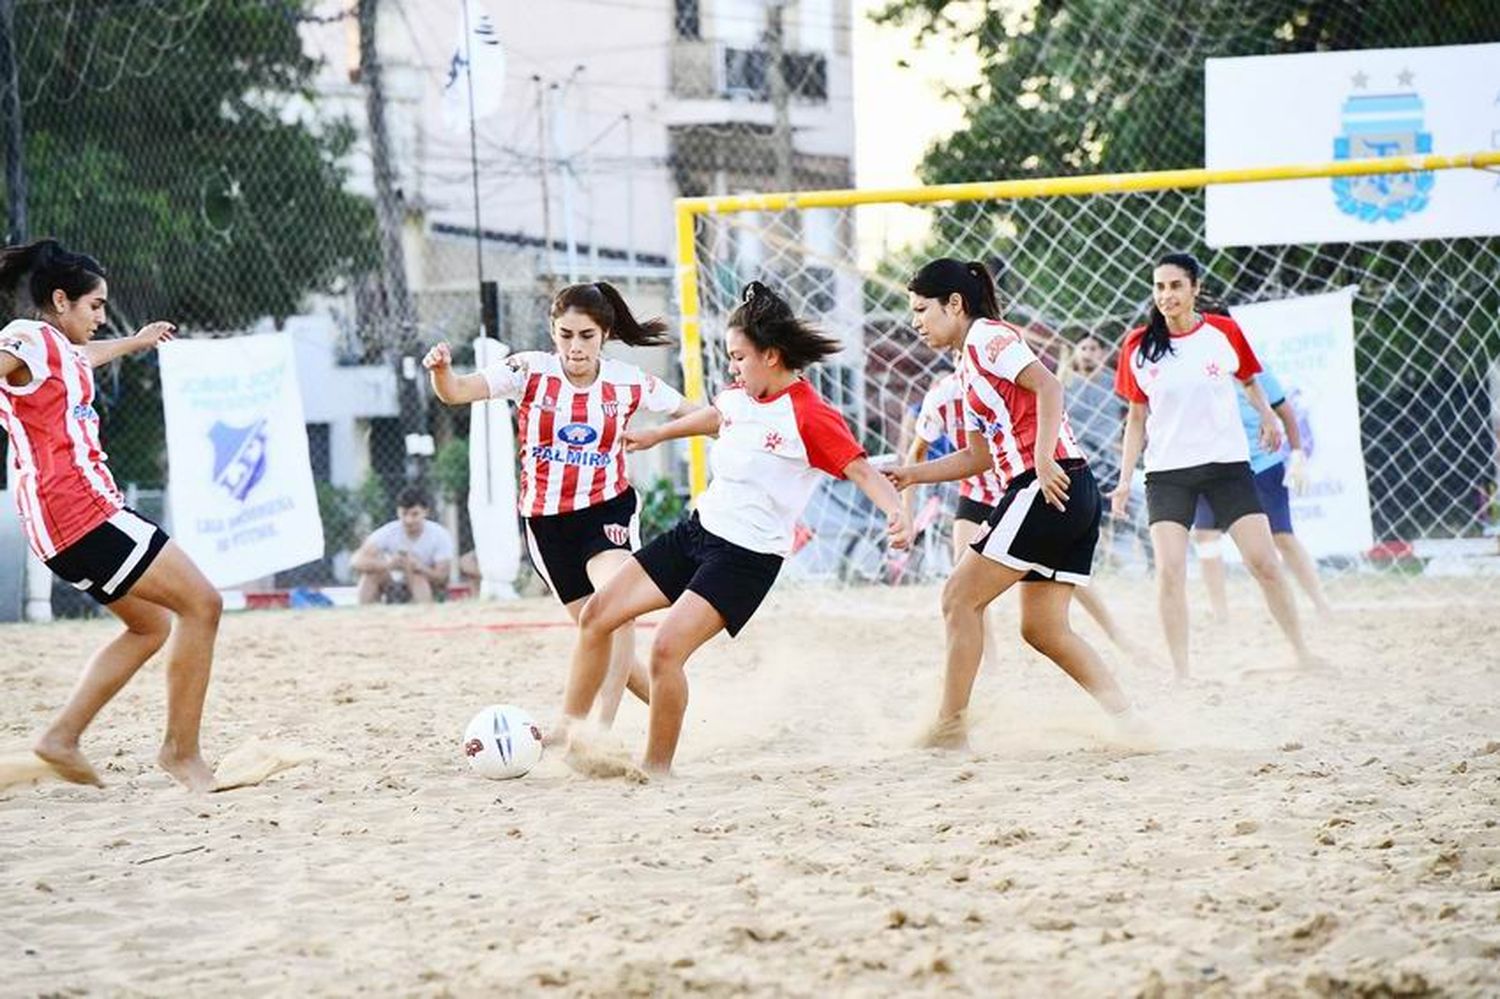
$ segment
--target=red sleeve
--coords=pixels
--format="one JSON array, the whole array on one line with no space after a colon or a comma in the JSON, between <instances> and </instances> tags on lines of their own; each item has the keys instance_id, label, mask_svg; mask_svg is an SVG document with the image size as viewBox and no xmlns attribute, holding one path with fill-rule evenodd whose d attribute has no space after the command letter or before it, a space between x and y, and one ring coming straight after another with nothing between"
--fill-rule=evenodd
<instances>
[{"instance_id":1,"label":"red sleeve","mask_svg":"<svg viewBox=\"0 0 1500 999\"><path fill-rule=\"evenodd\" d=\"M851 462L866 456L867 452L854 437L842 415L819 396L806 383L802 383L803 391L795 392L792 398L798 429L806 448L810 465L836 478L844 478L843 471Z\"/></svg>"},{"instance_id":2,"label":"red sleeve","mask_svg":"<svg viewBox=\"0 0 1500 999\"><path fill-rule=\"evenodd\" d=\"M1231 317L1216 317L1215 325L1226 337L1235 351L1239 362L1236 377L1243 382L1248 382L1263 369L1241 328Z\"/></svg>"},{"instance_id":3,"label":"red sleeve","mask_svg":"<svg viewBox=\"0 0 1500 999\"><path fill-rule=\"evenodd\" d=\"M1144 328L1136 328L1127 333L1117 358L1114 387L1117 394L1130 402L1144 404L1148 402L1148 398L1140 386L1134 372L1134 353L1144 334Z\"/></svg>"}]
</instances>

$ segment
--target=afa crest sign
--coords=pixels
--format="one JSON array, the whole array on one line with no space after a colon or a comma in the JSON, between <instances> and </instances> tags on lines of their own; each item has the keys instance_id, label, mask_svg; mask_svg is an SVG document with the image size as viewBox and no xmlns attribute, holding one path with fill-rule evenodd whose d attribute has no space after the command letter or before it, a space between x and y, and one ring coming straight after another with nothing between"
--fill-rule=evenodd
<instances>
[{"instance_id":1,"label":"afa crest sign","mask_svg":"<svg viewBox=\"0 0 1500 999\"><path fill-rule=\"evenodd\" d=\"M1433 150L1432 134L1424 128L1422 99L1415 91L1379 94L1354 94L1344 101L1341 114L1342 133L1334 140L1334 160L1431 154ZM1394 222L1428 209L1437 177L1432 173L1405 173L1336 178L1331 182L1339 210L1366 223ZM1368 79L1364 74L1356 74L1356 84ZM1401 76L1410 81L1410 72Z\"/></svg>"}]
</instances>

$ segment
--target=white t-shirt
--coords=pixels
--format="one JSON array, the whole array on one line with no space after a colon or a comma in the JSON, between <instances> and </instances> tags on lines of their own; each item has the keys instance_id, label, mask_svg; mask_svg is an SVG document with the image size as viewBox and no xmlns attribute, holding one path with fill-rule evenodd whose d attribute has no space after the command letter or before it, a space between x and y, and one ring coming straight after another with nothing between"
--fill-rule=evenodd
<instances>
[{"instance_id":1,"label":"white t-shirt","mask_svg":"<svg viewBox=\"0 0 1500 999\"><path fill-rule=\"evenodd\" d=\"M1126 335L1116 370L1116 391L1127 401L1147 404L1145 467L1147 472L1190 468L1212 463L1249 462L1249 448L1240 418L1235 380L1249 384L1262 369L1238 324L1231 317L1206 314L1192 330L1171 336L1171 350L1153 363L1145 360L1140 351L1145 327L1134 328Z\"/></svg>"},{"instance_id":2,"label":"white t-shirt","mask_svg":"<svg viewBox=\"0 0 1500 999\"><path fill-rule=\"evenodd\" d=\"M441 561L453 559L455 550L454 542L450 532L440 524L429 520L423 521L422 531L415 539L409 536L400 520L394 520L373 531L368 540L383 556L388 557L400 553L408 554L412 559L424 568L431 568Z\"/></svg>"},{"instance_id":3,"label":"white t-shirt","mask_svg":"<svg viewBox=\"0 0 1500 999\"><path fill-rule=\"evenodd\" d=\"M623 435L630 417L642 406L655 413L674 413L685 401L677 390L632 364L603 357L598 378L588 387L576 387L569 381L555 352L520 352L482 370L492 398L517 400L519 457L521 465L520 512L527 517L555 515L598 505L622 494L631 486L626 475Z\"/></svg>"},{"instance_id":4,"label":"white t-shirt","mask_svg":"<svg viewBox=\"0 0 1500 999\"><path fill-rule=\"evenodd\" d=\"M786 556L791 553L796 523L823 474L843 479L843 468L866 453L850 431L841 414L821 398L807 381L799 379L783 392L757 400L737 386L724 391L713 401L722 418L719 435L710 452L711 482L696 504L703 529L725 540L755 552Z\"/></svg>"},{"instance_id":5,"label":"white t-shirt","mask_svg":"<svg viewBox=\"0 0 1500 999\"><path fill-rule=\"evenodd\" d=\"M966 445L964 422L964 384L959 370L943 374L935 381L924 396L915 424L915 435L929 445L946 436L956 449L963 449ZM992 470L987 470L960 482L960 496L988 506L998 505L1003 496L1003 485Z\"/></svg>"}]
</instances>

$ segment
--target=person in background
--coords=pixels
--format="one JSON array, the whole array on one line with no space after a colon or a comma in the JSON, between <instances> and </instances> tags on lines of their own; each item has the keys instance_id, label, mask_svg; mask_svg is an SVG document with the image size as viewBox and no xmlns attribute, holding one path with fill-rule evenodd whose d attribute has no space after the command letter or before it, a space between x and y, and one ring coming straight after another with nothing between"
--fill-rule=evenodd
<instances>
[{"instance_id":1,"label":"person in background","mask_svg":"<svg viewBox=\"0 0 1500 999\"><path fill-rule=\"evenodd\" d=\"M420 488L407 485L397 497L397 518L372 532L351 559L351 567L358 576L358 600L363 605L382 600L398 601L405 597L415 604L433 603L435 593L445 589L451 573L455 550L453 538L447 528L427 518L432 504Z\"/></svg>"}]
</instances>

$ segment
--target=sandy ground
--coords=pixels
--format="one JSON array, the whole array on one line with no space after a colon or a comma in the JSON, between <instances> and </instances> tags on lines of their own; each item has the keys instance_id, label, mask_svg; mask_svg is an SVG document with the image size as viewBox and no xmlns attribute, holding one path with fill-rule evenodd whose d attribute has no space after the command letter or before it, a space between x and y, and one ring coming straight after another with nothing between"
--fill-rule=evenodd
<instances>
[{"instance_id":1,"label":"sandy ground","mask_svg":"<svg viewBox=\"0 0 1500 999\"><path fill-rule=\"evenodd\" d=\"M561 619L549 603L242 613L226 618L204 740L210 756L314 753L317 758L241 791L193 798L151 767L164 693L156 663L102 717L85 745L110 785L103 790L34 782L0 789L0 994L446 994L673 995L677 994L1476 995L1500 993L1500 625L1491 610L1421 600L1415 583L1398 605L1362 599L1316 630L1316 645L1342 668L1338 677L1243 676L1244 670L1286 660L1250 590L1235 588L1236 626L1194 625L1200 682L1177 691L1158 673L1109 658L1161 737L1161 751L1139 754L1113 744L1093 704L1017 641L1013 598L998 613L999 661L981 675L973 750L948 754L909 748L935 700L942 641L934 590L782 591L739 641L718 640L692 665L693 697L676 779L642 786L576 777L552 756L522 781L490 782L469 775L459 749L464 722L483 704L509 700L548 720L560 694L569 634L562 628L510 626ZM104 621L1 628L0 750L19 748L65 694L84 655L112 630ZM1155 636L1148 583L1116 580L1106 592L1139 639ZM646 714L628 702L617 730L627 745L640 747Z\"/></svg>"}]
</instances>

